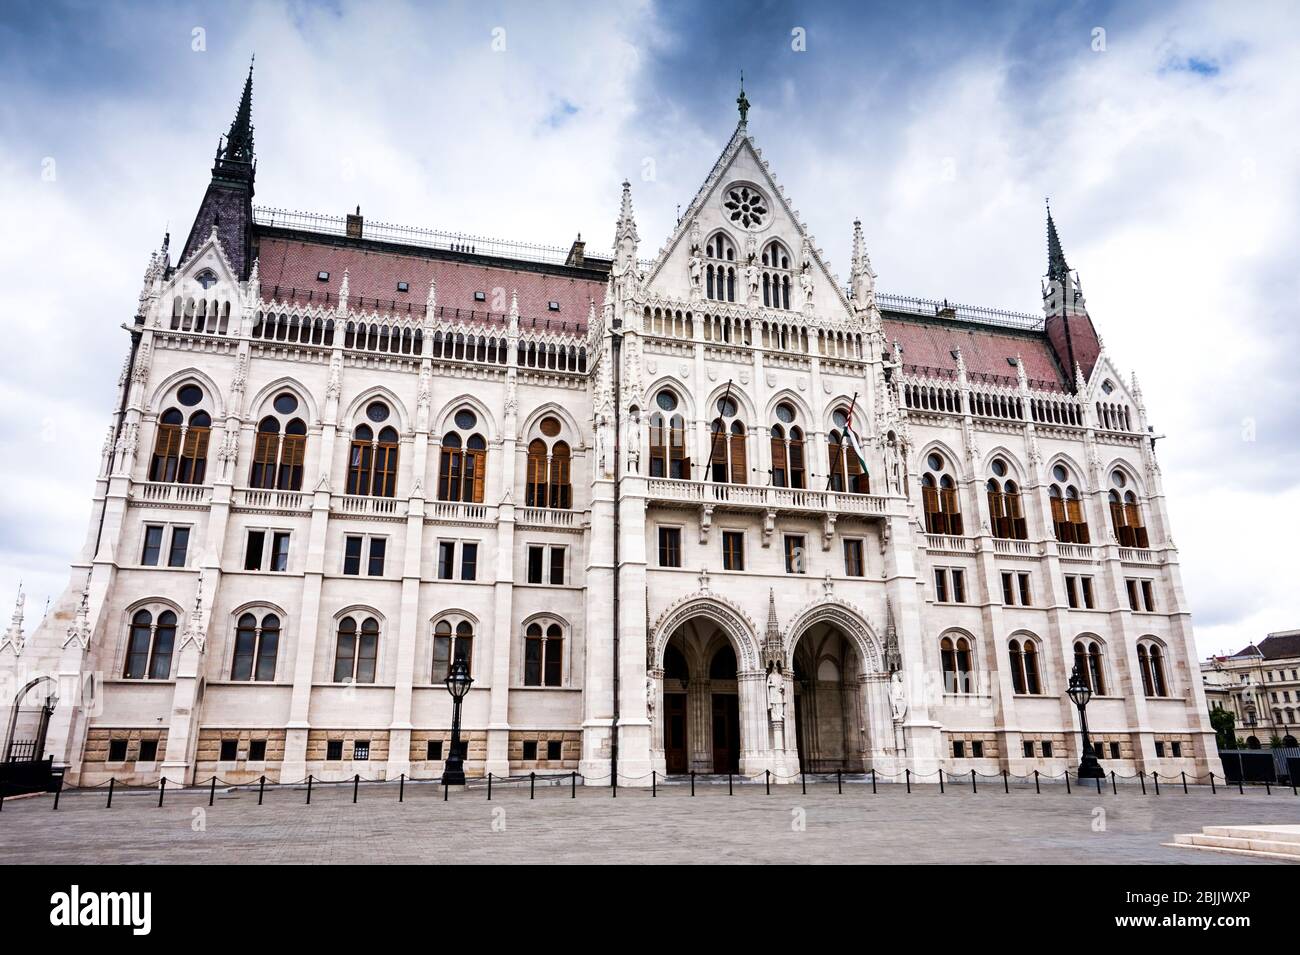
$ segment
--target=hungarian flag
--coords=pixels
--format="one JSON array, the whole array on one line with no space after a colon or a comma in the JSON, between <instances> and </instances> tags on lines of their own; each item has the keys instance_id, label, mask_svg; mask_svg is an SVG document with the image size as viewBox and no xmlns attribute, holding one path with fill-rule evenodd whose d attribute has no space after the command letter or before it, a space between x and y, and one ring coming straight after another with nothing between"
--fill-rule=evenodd
<instances>
[{"instance_id":1,"label":"hungarian flag","mask_svg":"<svg viewBox=\"0 0 1300 955\"><path fill-rule=\"evenodd\" d=\"M844 432L846 440L858 460L863 474L868 474L868 466L861 443L853 428L852 416L854 408L849 406Z\"/></svg>"}]
</instances>

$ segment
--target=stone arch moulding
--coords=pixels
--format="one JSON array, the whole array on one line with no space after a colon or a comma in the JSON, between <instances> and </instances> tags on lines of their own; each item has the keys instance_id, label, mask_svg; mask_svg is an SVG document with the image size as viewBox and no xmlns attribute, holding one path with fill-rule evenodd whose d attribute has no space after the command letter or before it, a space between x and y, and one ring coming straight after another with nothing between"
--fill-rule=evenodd
<instances>
[{"instance_id":1,"label":"stone arch moulding","mask_svg":"<svg viewBox=\"0 0 1300 955\"><path fill-rule=\"evenodd\" d=\"M783 650L785 666L792 671L794 651L800 638L810 627L820 623L831 624L841 630L852 642L862 661L863 673L878 673L883 671L882 655L878 640L860 610L851 603L835 598L819 600L801 610L786 629Z\"/></svg>"},{"instance_id":2,"label":"stone arch moulding","mask_svg":"<svg viewBox=\"0 0 1300 955\"><path fill-rule=\"evenodd\" d=\"M736 654L740 671L756 671L761 669L759 648L754 623L739 607L724 597L705 591L698 591L680 599L666 609L652 628L649 638L651 653L650 665L654 668L662 668L664 654L668 641L679 626L696 617L704 617L719 625L730 639Z\"/></svg>"}]
</instances>

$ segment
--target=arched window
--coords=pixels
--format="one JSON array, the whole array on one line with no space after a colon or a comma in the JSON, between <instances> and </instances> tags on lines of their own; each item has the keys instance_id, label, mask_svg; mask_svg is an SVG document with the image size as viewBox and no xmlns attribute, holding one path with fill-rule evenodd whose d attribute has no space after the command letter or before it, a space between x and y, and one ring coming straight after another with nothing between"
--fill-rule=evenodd
<instances>
[{"instance_id":1,"label":"arched window","mask_svg":"<svg viewBox=\"0 0 1300 955\"><path fill-rule=\"evenodd\" d=\"M468 668L472 668L473 634L473 625L468 619L457 619L445 618L437 621L434 627L432 665L432 682L441 683L446 680L452 660L463 660Z\"/></svg>"},{"instance_id":2,"label":"arched window","mask_svg":"<svg viewBox=\"0 0 1300 955\"><path fill-rule=\"evenodd\" d=\"M776 407L775 412L778 421L772 425L770 442L772 462L772 485L777 487L806 488L806 473L804 461L804 434L796 422L796 413L794 407L788 403L783 402Z\"/></svg>"},{"instance_id":3,"label":"arched window","mask_svg":"<svg viewBox=\"0 0 1300 955\"><path fill-rule=\"evenodd\" d=\"M273 404L274 414L265 415L258 425L249 485L253 488L301 491L307 429L303 419L293 416L300 406L298 400L292 393L284 392L275 397Z\"/></svg>"},{"instance_id":4,"label":"arched window","mask_svg":"<svg viewBox=\"0 0 1300 955\"><path fill-rule=\"evenodd\" d=\"M995 458L990 465L993 475L986 483L991 528L994 538L1027 540L1027 527L1023 512L1019 489L1015 481L1006 477L1010 468L1002 458Z\"/></svg>"},{"instance_id":5,"label":"arched window","mask_svg":"<svg viewBox=\"0 0 1300 955\"><path fill-rule=\"evenodd\" d=\"M736 282L736 254L735 245L725 233L718 232L707 241L705 249L706 257L705 277L706 297L718 301L734 302Z\"/></svg>"},{"instance_id":6,"label":"arched window","mask_svg":"<svg viewBox=\"0 0 1300 955\"><path fill-rule=\"evenodd\" d=\"M836 408L832 416L835 427L828 433L828 458L829 488L834 491L848 491L852 493L870 493L869 476L865 470L860 456L861 444L853 433L850 413L847 407Z\"/></svg>"},{"instance_id":7,"label":"arched window","mask_svg":"<svg viewBox=\"0 0 1300 955\"><path fill-rule=\"evenodd\" d=\"M679 402L677 396L665 388L656 395L656 409L650 419L650 476L683 479L690 479L690 459L686 452L684 417L678 412Z\"/></svg>"},{"instance_id":8,"label":"arched window","mask_svg":"<svg viewBox=\"0 0 1300 955\"><path fill-rule=\"evenodd\" d=\"M557 437L562 429L560 421L551 415L541 420L538 426L542 436L533 439L527 447L527 469L526 502L527 506L569 509L571 505L571 453L569 443L558 439L548 446L548 439Z\"/></svg>"},{"instance_id":9,"label":"arched window","mask_svg":"<svg viewBox=\"0 0 1300 955\"><path fill-rule=\"evenodd\" d=\"M354 430L350 450L346 490L349 495L361 495L383 497L395 497L399 449L399 436L395 428L390 425L383 426L376 434L371 424L361 423ZM390 418L390 411L382 401L370 402L366 410L366 417L377 426Z\"/></svg>"},{"instance_id":10,"label":"arched window","mask_svg":"<svg viewBox=\"0 0 1300 955\"><path fill-rule=\"evenodd\" d=\"M1070 481L1071 476L1065 465L1057 463L1053 468L1053 477L1056 481L1049 488L1052 519L1056 537L1059 542L1086 544L1090 542L1089 529L1083 511L1083 506L1078 487Z\"/></svg>"},{"instance_id":11,"label":"arched window","mask_svg":"<svg viewBox=\"0 0 1300 955\"><path fill-rule=\"evenodd\" d=\"M941 640L941 658L944 677L945 693L966 694L972 693L974 684L971 659L971 644L965 636L946 637Z\"/></svg>"},{"instance_id":12,"label":"arched window","mask_svg":"<svg viewBox=\"0 0 1300 955\"><path fill-rule=\"evenodd\" d=\"M374 683L376 678L379 632L379 623L374 617L365 617L358 626L357 618L349 615L338 621L334 675L334 683Z\"/></svg>"},{"instance_id":13,"label":"arched window","mask_svg":"<svg viewBox=\"0 0 1300 955\"><path fill-rule=\"evenodd\" d=\"M176 632L177 616L172 610L164 610L156 614L146 609L141 609L134 614L131 621L125 667L122 675L127 679L145 679L164 680L169 679Z\"/></svg>"},{"instance_id":14,"label":"arched window","mask_svg":"<svg viewBox=\"0 0 1300 955\"><path fill-rule=\"evenodd\" d=\"M1116 469L1111 474L1112 487L1108 495L1112 526L1119 544L1126 547L1145 548L1149 547L1148 534L1143 522L1141 510L1136 493L1127 487L1128 479L1122 470Z\"/></svg>"},{"instance_id":15,"label":"arched window","mask_svg":"<svg viewBox=\"0 0 1300 955\"><path fill-rule=\"evenodd\" d=\"M1074 644L1075 665L1078 669L1081 678L1094 694L1101 696L1106 695L1106 686L1102 648L1098 642L1090 640L1079 640Z\"/></svg>"},{"instance_id":16,"label":"arched window","mask_svg":"<svg viewBox=\"0 0 1300 955\"><path fill-rule=\"evenodd\" d=\"M530 623L525 632L524 681L525 686L562 686L563 660L563 630L558 622L541 620Z\"/></svg>"},{"instance_id":17,"label":"arched window","mask_svg":"<svg viewBox=\"0 0 1300 955\"><path fill-rule=\"evenodd\" d=\"M1168 691L1162 651L1158 643L1139 643L1137 650L1139 666L1145 695L1149 697L1164 697L1168 695Z\"/></svg>"},{"instance_id":18,"label":"arched window","mask_svg":"<svg viewBox=\"0 0 1300 955\"><path fill-rule=\"evenodd\" d=\"M477 413L465 406L456 412L453 421L456 430L449 431L443 436L440 460L438 494L439 500L483 503L486 469L486 442L483 436L475 430L479 425Z\"/></svg>"},{"instance_id":19,"label":"arched window","mask_svg":"<svg viewBox=\"0 0 1300 955\"><path fill-rule=\"evenodd\" d=\"M950 473L946 459L939 452L931 452L926 459L927 469L921 479L923 504L927 533L957 536L963 535L963 526L954 479Z\"/></svg>"},{"instance_id":20,"label":"arched window","mask_svg":"<svg viewBox=\"0 0 1300 955\"><path fill-rule=\"evenodd\" d=\"M739 416L739 407L735 398L725 395L717 400L715 407L717 415L710 424L710 477L715 483L747 484L747 456L746 451L747 429Z\"/></svg>"},{"instance_id":21,"label":"arched window","mask_svg":"<svg viewBox=\"0 0 1300 955\"><path fill-rule=\"evenodd\" d=\"M231 675L232 681L274 681L281 626L279 617L273 613L266 613L260 620L253 612L242 614L237 624Z\"/></svg>"},{"instance_id":22,"label":"arched window","mask_svg":"<svg viewBox=\"0 0 1300 955\"><path fill-rule=\"evenodd\" d=\"M160 416L149 472L149 481L203 484L206 476L206 459L211 429L211 415L205 410L199 409L190 413L188 420L178 408L170 408ZM186 385L178 390L177 397L182 404L194 405L204 400L203 392L196 385Z\"/></svg>"},{"instance_id":23,"label":"arched window","mask_svg":"<svg viewBox=\"0 0 1300 955\"><path fill-rule=\"evenodd\" d=\"M784 245L777 240L773 240L764 247L761 257L762 273L762 288L763 306L771 308L790 309L790 255Z\"/></svg>"},{"instance_id":24,"label":"arched window","mask_svg":"<svg viewBox=\"0 0 1300 955\"><path fill-rule=\"evenodd\" d=\"M1039 664L1039 653L1036 641L1027 637L1023 642L1014 639L1009 642L1009 651L1014 692L1018 694L1038 695L1042 692L1041 688Z\"/></svg>"}]
</instances>

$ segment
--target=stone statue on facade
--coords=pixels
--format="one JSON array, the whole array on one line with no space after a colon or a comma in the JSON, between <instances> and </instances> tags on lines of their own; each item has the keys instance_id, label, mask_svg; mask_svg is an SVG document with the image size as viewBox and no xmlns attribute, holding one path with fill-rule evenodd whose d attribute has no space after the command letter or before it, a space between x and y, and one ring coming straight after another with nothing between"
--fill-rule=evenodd
<instances>
[{"instance_id":1,"label":"stone statue on facade","mask_svg":"<svg viewBox=\"0 0 1300 955\"><path fill-rule=\"evenodd\" d=\"M639 409L634 407L629 416L628 429L627 460L627 471L634 473L639 473L639 469L641 442L641 421Z\"/></svg>"},{"instance_id":2,"label":"stone statue on facade","mask_svg":"<svg viewBox=\"0 0 1300 955\"><path fill-rule=\"evenodd\" d=\"M890 702L893 719L897 722L901 722L906 714L907 708L905 684L902 672L898 670L891 675L890 688Z\"/></svg>"},{"instance_id":3,"label":"stone statue on facade","mask_svg":"<svg viewBox=\"0 0 1300 955\"><path fill-rule=\"evenodd\" d=\"M769 664L767 675L767 694L770 719L774 722L783 722L785 713L785 685L783 675L779 669L774 665Z\"/></svg>"}]
</instances>

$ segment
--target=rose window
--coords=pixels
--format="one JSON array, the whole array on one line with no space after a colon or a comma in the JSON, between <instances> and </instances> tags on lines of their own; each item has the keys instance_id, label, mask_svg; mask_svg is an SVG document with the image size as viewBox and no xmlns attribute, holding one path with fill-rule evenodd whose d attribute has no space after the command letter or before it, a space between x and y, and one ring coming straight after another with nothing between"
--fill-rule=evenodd
<instances>
[{"instance_id":1,"label":"rose window","mask_svg":"<svg viewBox=\"0 0 1300 955\"><path fill-rule=\"evenodd\" d=\"M760 193L746 186L739 186L729 190L723 206L729 211L731 220L747 228L754 228L762 225L768 212L766 201Z\"/></svg>"}]
</instances>

